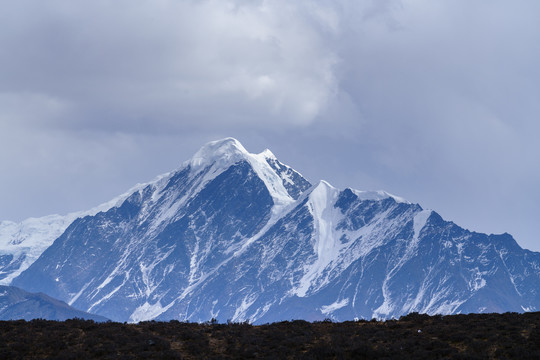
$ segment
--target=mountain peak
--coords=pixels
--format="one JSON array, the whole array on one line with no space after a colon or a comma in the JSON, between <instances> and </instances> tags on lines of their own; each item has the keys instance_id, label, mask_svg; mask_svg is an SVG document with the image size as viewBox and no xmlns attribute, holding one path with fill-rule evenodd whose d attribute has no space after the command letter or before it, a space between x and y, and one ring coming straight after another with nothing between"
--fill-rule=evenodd
<instances>
[{"instance_id":1,"label":"mountain peak","mask_svg":"<svg viewBox=\"0 0 540 360\"><path fill-rule=\"evenodd\" d=\"M324 180L320 180L316 187L317 188L321 188L334 190L336 188L333 186L328 182Z\"/></svg>"},{"instance_id":2,"label":"mountain peak","mask_svg":"<svg viewBox=\"0 0 540 360\"><path fill-rule=\"evenodd\" d=\"M260 155L264 157L264 158L269 159L277 160L276 156L273 154L271 150L267 149L266 149L259 154Z\"/></svg>"},{"instance_id":3,"label":"mountain peak","mask_svg":"<svg viewBox=\"0 0 540 360\"><path fill-rule=\"evenodd\" d=\"M189 165L193 168L200 168L208 166L215 162L226 164L229 163L233 163L243 158L249 154L240 142L232 137L228 137L220 140L210 142L206 144L198 151L195 154L189 162Z\"/></svg>"},{"instance_id":4,"label":"mountain peak","mask_svg":"<svg viewBox=\"0 0 540 360\"><path fill-rule=\"evenodd\" d=\"M238 140L229 137L219 140L210 142L203 146L184 166L190 166L194 172L199 172L208 167L212 167L211 171L205 176L205 181L209 181L234 164L243 161L247 162L259 178L264 182L274 201L274 204L279 207L290 203L295 200L288 191L286 187L287 177L283 178L278 174L283 170L273 168L269 161L270 160L277 162L277 160L270 150L266 150L258 154L249 153Z\"/></svg>"}]
</instances>

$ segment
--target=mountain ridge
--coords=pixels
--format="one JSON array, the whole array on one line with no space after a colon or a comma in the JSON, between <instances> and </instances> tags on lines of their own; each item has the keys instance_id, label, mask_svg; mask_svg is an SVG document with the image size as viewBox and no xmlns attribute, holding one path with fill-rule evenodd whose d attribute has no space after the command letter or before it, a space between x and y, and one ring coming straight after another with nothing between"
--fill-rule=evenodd
<instances>
[{"instance_id":1,"label":"mountain ridge","mask_svg":"<svg viewBox=\"0 0 540 360\"><path fill-rule=\"evenodd\" d=\"M100 322L109 321L103 317L78 310L71 307L66 303L50 297L42 293L29 293L17 287L0 285L0 320L18 320L20 319L29 320L38 318L41 319L61 321L74 318L92 320Z\"/></svg>"},{"instance_id":2,"label":"mountain ridge","mask_svg":"<svg viewBox=\"0 0 540 360\"><path fill-rule=\"evenodd\" d=\"M306 320L398 317L409 312L446 313L500 311L532 311L540 308L540 254L521 249L511 236L474 233L442 219L437 213L383 191L339 190L323 180L313 185L292 168L283 164L268 150L252 155L234 138L226 138L206 145L180 167L153 182L142 185L108 210L76 219L29 267L13 280L13 284L32 291L43 291L72 305L119 321L164 320L173 319L203 321L213 318L224 320L266 322L302 317Z\"/></svg>"}]
</instances>

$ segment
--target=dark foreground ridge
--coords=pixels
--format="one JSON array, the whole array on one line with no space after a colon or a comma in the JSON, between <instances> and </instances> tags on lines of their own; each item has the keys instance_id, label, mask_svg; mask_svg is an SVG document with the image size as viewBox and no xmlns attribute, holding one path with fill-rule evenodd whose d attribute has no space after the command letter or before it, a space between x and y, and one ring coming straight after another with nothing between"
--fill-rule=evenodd
<instances>
[{"instance_id":1,"label":"dark foreground ridge","mask_svg":"<svg viewBox=\"0 0 540 360\"><path fill-rule=\"evenodd\" d=\"M0 322L0 359L86 359L90 358L113 359L137 359L141 358L168 359L248 359L252 358L287 359L430 359L442 358L463 359L540 359L540 312L533 313L477 314L441 316L430 316L413 313L396 320L383 321L353 321L338 323L327 321L310 323L300 320L282 322L257 326L241 323L220 324L212 322L201 324L175 321L165 322L145 322L130 324L110 322L104 323L78 319L64 321L34 320L27 322L23 320Z\"/></svg>"}]
</instances>

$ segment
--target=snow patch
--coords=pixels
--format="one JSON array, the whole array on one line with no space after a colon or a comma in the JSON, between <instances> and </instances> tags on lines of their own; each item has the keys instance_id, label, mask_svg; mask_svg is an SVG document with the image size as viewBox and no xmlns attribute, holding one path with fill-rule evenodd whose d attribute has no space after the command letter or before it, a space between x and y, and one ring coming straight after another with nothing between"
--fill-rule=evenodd
<instances>
[{"instance_id":1,"label":"snow patch","mask_svg":"<svg viewBox=\"0 0 540 360\"><path fill-rule=\"evenodd\" d=\"M419 237L421 231L425 226L428 219L432 213L432 211L430 210L423 210L416 214L413 220L413 227L414 233L413 238L413 242L417 244Z\"/></svg>"},{"instance_id":2,"label":"snow patch","mask_svg":"<svg viewBox=\"0 0 540 360\"><path fill-rule=\"evenodd\" d=\"M338 237L334 235L333 231L341 216L340 212L334 208L334 204L339 194L339 190L335 188L326 181L321 181L309 194L308 208L313 217L315 226L314 243L314 251L317 256L315 262L307 266L297 288L292 291L299 297L304 297L311 286L314 280L320 276L325 268L335 259L339 256L340 250L343 246Z\"/></svg>"},{"instance_id":3,"label":"snow patch","mask_svg":"<svg viewBox=\"0 0 540 360\"><path fill-rule=\"evenodd\" d=\"M274 203L273 214L278 214L288 205L294 202L294 200L289 194L284 186L281 178L271 167L266 160L265 155L257 154L248 154L247 159L257 175L265 184L273 199Z\"/></svg>"},{"instance_id":4,"label":"snow patch","mask_svg":"<svg viewBox=\"0 0 540 360\"><path fill-rule=\"evenodd\" d=\"M69 300L68 305L72 306L72 305L82 294L92 282L91 280L90 282L86 283L77 294L76 294Z\"/></svg>"},{"instance_id":5,"label":"snow patch","mask_svg":"<svg viewBox=\"0 0 540 360\"><path fill-rule=\"evenodd\" d=\"M270 159L277 160L276 156L268 149L266 149L259 154L257 155L264 157L266 159Z\"/></svg>"},{"instance_id":6,"label":"snow patch","mask_svg":"<svg viewBox=\"0 0 540 360\"><path fill-rule=\"evenodd\" d=\"M331 313L348 305L349 304L349 300L350 299L346 298L339 301L337 301L329 305L325 305L320 308L321 312L325 315L327 315Z\"/></svg>"},{"instance_id":7,"label":"snow patch","mask_svg":"<svg viewBox=\"0 0 540 360\"><path fill-rule=\"evenodd\" d=\"M245 157L248 153L247 151L238 140L229 137L224 139L210 142L206 144L198 151L195 154L185 165L189 164L194 171L216 164L219 168L225 168Z\"/></svg>"},{"instance_id":8,"label":"snow patch","mask_svg":"<svg viewBox=\"0 0 540 360\"><path fill-rule=\"evenodd\" d=\"M394 195L382 190L374 191L365 191L350 189L360 200L365 200L378 201L390 198L394 199L396 202L401 203L412 204L403 198Z\"/></svg>"},{"instance_id":9,"label":"snow patch","mask_svg":"<svg viewBox=\"0 0 540 360\"><path fill-rule=\"evenodd\" d=\"M136 308L136 309L131 315L129 319L130 322L135 323L154 319L161 314L170 308L175 302L172 302L163 308L160 301L158 301L154 304L151 304L146 301L144 304Z\"/></svg>"},{"instance_id":10,"label":"snow patch","mask_svg":"<svg viewBox=\"0 0 540 360\"><path fill-rule=\"evenodd\" d=\"M473 291L477 291L482 288L486 286L487 282L486 281L483 277L484 274L485 276L485 272L481 272L478 268L474 268L475 272L472 278L469 282L469 288Z\"/></svg>"},{"instance_id":11,"label":"snow patch","mask_svg":"<svg viewBox=\"0 0 540 360\"><path fill-rule=\"evenodd\" d=\"M241 304L236 309L232 319L234 322L246 320L246 317L247 311L252 304L254 303L257 298L257 296L252 294L247 296L243 298Z\"/></svg>"}]
</instances>

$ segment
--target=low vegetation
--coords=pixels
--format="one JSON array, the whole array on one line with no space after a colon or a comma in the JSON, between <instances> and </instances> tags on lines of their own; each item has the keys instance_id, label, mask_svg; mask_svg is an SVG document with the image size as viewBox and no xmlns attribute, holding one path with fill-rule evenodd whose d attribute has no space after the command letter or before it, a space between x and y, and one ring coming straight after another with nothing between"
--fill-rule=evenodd
<instances>
[{"instance_id":1,"label":"low vegetation","mask_svg":"<svg viewBox=\"0 0 540 360\"><path fill-rule=\"evenodd\" d=\"M220 324L214 321L202 324L175 321L165 322L142 322L138 324L99 323L89 320L74 319L62 322L42 320L0 321L0 359L83 359L90 358L113 359L133 359L144 358L169 359L351 359L540 359L540 312L534 313L478 314L443 316L431 316L414 313L396 320L384 321L355 321L336 323L329 320L311 323L299 320L255 326L245 323Z\"/></svg>"}]
</instances>

